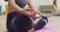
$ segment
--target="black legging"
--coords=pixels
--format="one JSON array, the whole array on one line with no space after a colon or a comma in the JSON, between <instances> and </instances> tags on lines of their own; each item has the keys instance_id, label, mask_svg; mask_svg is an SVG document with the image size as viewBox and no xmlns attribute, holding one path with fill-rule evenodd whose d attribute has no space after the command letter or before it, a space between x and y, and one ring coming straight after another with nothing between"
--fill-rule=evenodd
<instances>
[{"instance_id":1,"label":"black legging","mask_svg":"<svg viewBox=\"0 0 60 32\"><path fill-rule=\"evenodd\" d=\"M34 30L37 30L43 28L48 22L48 21L47 17L43 16L41 17L37 17L33 19L35 20L37 18L41 18L43 19L39 21L37 25L34 25Z\"/></svg>"},{"instance_id":2,"label":"black legging","mask_svg":"<svg viewBox=\"0 0 60 32\"><path fill-rule=\"evenodd\" d=\"M14 17L18 15L18 13L16 12L12 13L11 13L7 15L7 18L6 27L9 32L16 32L14 30L10 25L11 21Z\"/></svg>"},{"instance_id":3,"label":"black legging","mask_svg":"<svg viewBox=\"0 0 60 32\"><path fill-rule=\"evenodd\" d=\"M39 21L39 23L37 25L32 24L33 21L25 16L23 15L21 15L19 13L15 12L7 15L7 28L9 32L15 32L14 28L11 26L12 19L15 18L15 20L13 22L14 22L16 27L15 27L17 30L21 30L24 27L21 27L22 24L25 24L28 25L28 30L31 29L34 26L34 29L37 30L43 28L46 25L46 22L48 22L48 19L47 19L48 18L43 16L41 17L43 19ZM34 21L36 18L40 18L40 17L33 18ZM26 26L25 28L27 28ZM30 23L28 24L28 23ZM15 17L16 17L16 18ZM27 24L26 23L27 23Z\"/></svg>"},{"instance_id":4,"label":"black legging","mask_svg":"<svg viewBox=\"0 0 60 32\"><path fill-rule=\"evenodd\" d=\"M7 29L9 32L16 32L16 30L18 30L18 32L27 32L27 30L29 30L33 28L33 25L32 26L33 23L30 18L26 17L25 15L22 14L19 14L20 13L14 12L14 13L11 13L7 15L7 23L6 24ZM16 17L16 19L13 21L13 23L15 23L15 28L13 27L14 25L12 24L12 20ZM17 29L15 30L15 28ZM12 24L12 25L11 25ZM13 25L13 26L12 25Z\"/></svg>"}]
</instances>

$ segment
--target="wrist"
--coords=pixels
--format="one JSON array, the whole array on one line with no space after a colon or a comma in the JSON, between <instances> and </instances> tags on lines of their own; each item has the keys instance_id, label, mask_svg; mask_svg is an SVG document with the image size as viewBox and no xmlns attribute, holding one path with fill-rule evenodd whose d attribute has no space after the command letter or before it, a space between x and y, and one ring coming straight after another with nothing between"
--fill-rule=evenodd
<instances>
[{"instance_id":1,"label":"wrist","mask_svg":"<svg viewBox=\"0 0 60 32\"><path fill-rule=\"evenodd\" d=\"M26 10L27 9L21 9L21 12L19 13L25 14Z\"/></svg>"},{"instance_id":2,"label":"wrist","mask_svg":"<svg viewBox=\"0 0 60 32\"><path fill-rule=\"evenodd\" d=\"M41 16L44 16L44 14L41 14Z\"/></svg>"}]
</instances>

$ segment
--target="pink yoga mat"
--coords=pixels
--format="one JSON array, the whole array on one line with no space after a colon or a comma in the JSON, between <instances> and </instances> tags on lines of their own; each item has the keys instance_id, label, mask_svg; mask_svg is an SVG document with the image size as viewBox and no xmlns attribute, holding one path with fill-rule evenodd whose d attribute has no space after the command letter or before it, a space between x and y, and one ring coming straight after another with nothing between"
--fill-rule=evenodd
<instances>
[{"instance_id":1,"label":"pink yoga mat","mask_svg":"<svg viewBox=\"0 0 60 32\"><path fill-rule=\"evenodd\" d=\"M57 22L49 22L45 27L34 32L55 32L58 27L60 23L60 22L56 23ZM7 32L7 30L3 31L6 32Z\"/></svg>"},{"instance_id":2,"label":"pink yoga mat","mask_svg":"<svg viewBox=\"0 0 60 32\"><path fill-rule=\"evenodd\" d=\"M59 24L59 23L54 22L56 23L49 22L51 23L49 23L43 28L36 31L34 32L55 32Z\"/></svg>"}]
</instances>

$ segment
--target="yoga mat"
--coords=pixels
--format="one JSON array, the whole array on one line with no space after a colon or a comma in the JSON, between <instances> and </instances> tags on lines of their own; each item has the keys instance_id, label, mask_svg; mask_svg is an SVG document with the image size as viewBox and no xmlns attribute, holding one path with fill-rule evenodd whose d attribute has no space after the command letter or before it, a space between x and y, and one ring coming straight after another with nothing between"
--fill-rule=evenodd
<instances>
[{"instance_id":1,"label":"yoga mat","mask_svg":"<svg viewBox=\"0 0 60 32\"><path fill-rule=\"evenodd\" d=\"M34 32L55 32L57 29L59 25L60 24L55 22L51 22L49 23L43 28L36 31Z\"/></svg>"}]
</instances>

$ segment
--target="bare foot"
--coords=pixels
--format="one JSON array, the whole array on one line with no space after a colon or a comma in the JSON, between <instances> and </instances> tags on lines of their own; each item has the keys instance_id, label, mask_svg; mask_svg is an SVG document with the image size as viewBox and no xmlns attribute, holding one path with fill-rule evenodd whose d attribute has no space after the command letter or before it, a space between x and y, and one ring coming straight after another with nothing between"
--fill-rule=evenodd
<instances>
[{"instance_id":1,"label":"bare foot","mask_svg":"<svg viewBox=\"0 0 60 32\"><path fill-rule=\"evenodd\" d=\"M35 25L43 18L38 18L32 22L35 24Z\"/></svg>"}]
</instances>

